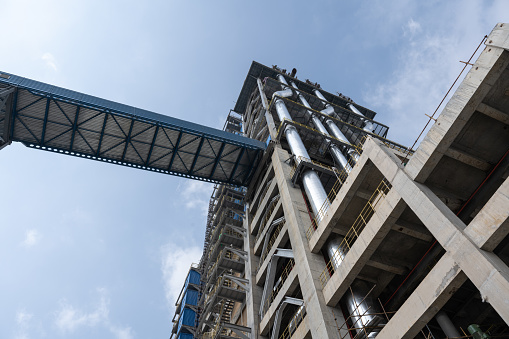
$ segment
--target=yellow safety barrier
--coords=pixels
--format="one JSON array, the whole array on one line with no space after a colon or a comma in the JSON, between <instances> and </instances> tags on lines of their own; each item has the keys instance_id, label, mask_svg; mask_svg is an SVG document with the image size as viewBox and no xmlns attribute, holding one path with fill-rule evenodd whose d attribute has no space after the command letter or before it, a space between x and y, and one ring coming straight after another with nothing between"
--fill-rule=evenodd
<instances>
[{"instance_id":1,"label":"yellow safety barrier","mask_svg":"<svg viewBox=\"0 0 509 339\"><path fill-rule=\"evenodd\" d=\"M291 337L305 317L306 313L305 309L301 312L297 312L284 330L279 337L279 339L287 339L291 338Z\"/></svg>"},{"instance_id":2,"label":"yellow safety barrier","mask_svg":"<svg viewBox=\"0 0 509 339\"><path fill-rule=\"evenodd\" d=\"M376 206L383 200L384 200L391 187L389 183L384 178L378 186L358 216L329 261L320 276L320 279L323 289L332 275L344 259L344 257L351 247L355 242L375 211Z\"/></svg>"},{"instance_id":3,"label":"yellow safety barrier","mask_svg":"<svg viewBox=\"0 0 509 339\"><path fill-rule=\"evenodd\" d=\"M218 277L217 281L213 288L207 295L205 299L205 304L207 304L207 303L211 297L215 294L219 287L227 287L233 289L242 290L244 289L232 280L228 278L226 278L223 280L223 276L219 276L221 277ZM223 281L223 282L221 285L221 281Z\"/></svg>"}]
</instances>

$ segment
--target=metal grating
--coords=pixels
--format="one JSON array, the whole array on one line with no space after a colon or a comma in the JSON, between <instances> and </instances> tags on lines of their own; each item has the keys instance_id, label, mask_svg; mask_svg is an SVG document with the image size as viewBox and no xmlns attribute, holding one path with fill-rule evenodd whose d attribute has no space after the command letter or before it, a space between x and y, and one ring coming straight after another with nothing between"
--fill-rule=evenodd
<instances>
[{"instance_id":1,"label":"metal grating","mask_svg":"<svg viewBox=\"0 0 509 339\"><path fill-rule=\"evenodd\" d=\"M29 147L158 172L211 182L222 183L238 186L247 186L266 146L262 142L234 134L99 98L13 75L0 72L8 77L0 77L0 85L14 87L10 112L9 140L21 142Z\"/></svg>"}]
</instances>

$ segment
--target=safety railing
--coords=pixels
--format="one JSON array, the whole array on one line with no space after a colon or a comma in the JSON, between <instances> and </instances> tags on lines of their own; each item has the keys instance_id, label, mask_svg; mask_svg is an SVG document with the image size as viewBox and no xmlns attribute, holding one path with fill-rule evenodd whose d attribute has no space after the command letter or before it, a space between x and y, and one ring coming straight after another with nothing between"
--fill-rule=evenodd
<instances>
[{"instance_id":1,"label":"safety railing","mask_svg":"<svg viewBox=\"0 0 509 339\"><path fill-rule=\"evenodd\" d=\"M282 222L282 223L278 225L270 239L267 245L267 246L261 256L260 261L258 267L259 270L265 259L272 248L276 240L279 235L281 230L284 226L286 222Z\"/></svg>"},{"instance_id":2,"label":"safety railing","mask_svg":"<svg viewBox=\"0 0 509 339\"><path fill-rule=\"evenodd\" d=\"M241 262L242 258L239 255L231 251L229 248L225 247L221 251L217 257L216 261L214 263L208 271L207 276L208 277L216 268L219 264L223 258L228 259ZM224 257L223 257L223 253L224 253Z\"/></svg>"},{"instance_id":3,"label":"safety railing","mask_svg":"<svg viewBox=\"0 0 509 339\"><path fill-rule=\"evenodd\" d=\"M205 304L207 304L210 298L211 298L215 295L219 288L226 287L231 289L244 290L244 288L240 285L231 279L220 276L217 281L213 288L211 290L206 296L204 305Z\"/></svg>"},{"instance_id":4,"label":"safety railing","mask_svg":"<svg viewBox=\"0 0 509 339\"><path fill-rule=\"evenodd\" d=\"M336 170L332 167L311 159L301 156L297 156L299 157L295 157L293 167L290 173L290 177L293 177L298 167L298 164L303 161L308 162L314 164L314 165L322 168L327 171L334 172Z\"/></svg>"},{"instance_id":5,"label":"safety railing","mask_svg":"<svg viewBox=\"0 0 509 339\"><path fill-rule=\"evenodd\" d=\"M223 235L228 235L235 238L244 238L244 236L239 232L235 231L226 225L226 226L221 227L221 232L219 236L219 238ZM211 248L208 254L207 258L210 259L212 256L216 247L218 247L221 243L222 242L218 240L217 242L216 240L214 247ZM217 230L214 230L214 234L215 232Z\"/></svg>"},{"instance_id":6,"label":"safety railing","mask_svg":"<svg viewBox=\"0 0 509 339\"><path fill-rule=\"evenodd\" d=\"M284 118L282 122L280 124L277 131L277 136L280 136L281 129L282 129L284 125L288 124L291 125L296 126L302 129L308 130L316 134L321 135L327 139L335 140L336 141L342 145L348 147L354 148L358 147L354 144L349 143L339 139L334 136L329 134L325 134L313 128L303 124L290 119Z\"/></svg>"},{"instance_id":7,"label":"safety railing","mask_svg":"<svg viewBox=\"0 0 509 339\"><path fill-rule=\"evenodd\" d=\"M375 211L376 206L382 201L384 200L391 187L389 183L384 178L378 186L358 216L327 264L325 269L321 272L320 279L323 289L326 284L344 259L345 256L355 242Z\"/></svg>"},{"instance_id":8,"label":"safety railing","mask_svg":"<svg viewBox=\"0 0 509 339\"><path fill-rule=\"evenodd\" d=\"M259 197L256 209L258 209L259 208L261 203L264 199L266 196L268 189L269 191L270 186L272 183L274 179L273 177L272 179L268 180L265 185L262 192L260 193L260 197Z\"/></svg>"},{"instance_id":9,"label":"safety railing","mask_svg":"<svg viewBox=\"0 0 509 339\"><path fill-rule=\"evenodd\" d=\"M295 332L304 319L307 313L305 308L303 307L301 312L297 311L285 329L281 334L278 339L288 339L292 337L292 336Z\"/></svg>"},{"instance_id":10,"label":"safety railing","mask_svg":"<svg viewBox=\"0 0 509 339\"><path fill-rule=\"evenodd\" d=\"M227 227L222 233L224 235L228 235L233 237L242 238L243 238L243 236L242 234Z\"/></svg>"},{"instance_id":11,"label":"safety railing","mask_svg":"<svg viewBox=\"0 0 509 339\"><path fill-rule=\"evenodd\" d=\"M389 147L391 148L400 150L402 152L412 154L414 151L410 148L404 146L387 139L380 135L376 133L371 133L367 132L360 127L337 118L325 114L317 110L308 108L302 105L287 98L280 98L283 100L291 103L295 105L304 107L305 109L314 113L315 114L331 120L338 124L340 129L343 125L347 126L351 130L357 130L359 134L361 134L364 136L371 136L381 141ZM314 132L322 134L322 133L308 126L299 123L292 120L292 124L314 131ZM280 135L281 129L283 125L284 119L280 124L277 131L277 135ZM364 117L361 121L369 121L376 124L380 124L373 120ZM339 141L344 144L344 142L330 135L331 138ZM357 144L357 140L354 140L355 144ZM352 145L350 146L356 147L356 145ZM272 100L271 103L272 106Z\"/></svg>"},{"instance_id":12,"label":"safety railing","mask_svg":"<svg viewBox=\"0 0 509 339\"><path fill-rule=\"evenodd\" d=\"M257 234L255 238L255 242L258 240L266 226L267 221L269 220L277 205L280 199L280 195L278 193L268 204L264 213L261 219L260 226Z\"/></svg>"},{"instance_id":13,"label":"safety railing","mask_svg":"<svg viewBox=\"0 0 509 339\"><path fill-rule=\"evenodd\" d=\"M236 231L227 226L224 226L219 236L220 239L222 235L228 235L232 237L240 238L244 238L243 237L242 233ZM216 248L221 245L222 242L218 240L219 241L216 241L213 247L209 250L207 258L210 260Z\"/></svg>"},{"instance_id":14,"label":"safety railing","mask_svg":"<svg viewBox=\"0 0 509 339\"><path fill-rule=\"evenodd\" d=\"M293 258L289 260L289 261L282 273L280 283L276 286L275 287L272 292L265 301L262 313L262 317L263 317L277 296L288 277L295 265L295 262Z\"/></svg>"}]
</instances>

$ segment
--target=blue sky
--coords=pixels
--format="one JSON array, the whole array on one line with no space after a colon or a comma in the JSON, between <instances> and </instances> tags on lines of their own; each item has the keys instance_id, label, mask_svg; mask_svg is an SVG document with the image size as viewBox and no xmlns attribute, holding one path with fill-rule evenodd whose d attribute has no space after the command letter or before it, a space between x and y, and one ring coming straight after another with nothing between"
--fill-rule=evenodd
<instances>
[{"instance_id":1,"label":"blue sky","mask_svg":"<svg viewBox=\"0 0 509 339\"><path fill-rule=\"evenodd\" d=\"M376 119L390 126L389 138L410 146L426 122L425 114L431 114L463 66L459 61L467 60L484 35L489 33L496 23L508 21L509 3L504 1L313 1L75 1L54 1L1 0L3 31L0 70L221 129L229 109L233 108L252 59L265 64L298 69L298 77L318 82L329 92L341 92L379 113ZM197 262L201 255L206 208L211 191L210 184L30 149L15 143L0 151L0 175L3 179L0 200L0 338L169 338L174 303L191 262Z\"/></svg>"}]
</instances>

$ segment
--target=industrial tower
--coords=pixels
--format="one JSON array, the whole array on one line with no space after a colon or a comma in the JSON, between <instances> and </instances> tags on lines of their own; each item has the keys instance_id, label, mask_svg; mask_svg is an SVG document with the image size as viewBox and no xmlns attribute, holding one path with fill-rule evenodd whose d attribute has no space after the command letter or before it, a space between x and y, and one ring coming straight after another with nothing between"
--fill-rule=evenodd
<instances>
[{"instance_id":1,"label":"industrial tower","mask_svg":"<svg viewBox=\"0 0 509 339\"><path fill-rule=\"evenodd\" d=\"M508 154L509 142L509 26L499 23L485 42L486 47L419 147L415 152L386 139L388 127L376 121L375 113L344 96L328 93L315 82L296 79L296 73L252 62L233 112L229 115L225 129L267 143L267 147L249 186L239 189L217 184L211 197L205 235L204 251L200 263L191 269L201 273L200 296L192 306L179 297L176 318L184 307L197 311L184 327L175 322L172 338L405 338L508 337L509 309L509 237Z\"/></svg>"},{"instance_id":2,"label":"industrial tower","mask_svg":"<svg viewBox=\"0 0 509 339\"><path fill-rule=\"evenodd\" d=\"M17 140L32 148L217 183L210 199L202 258L189 272L177 302L171 336L180 339L203 338L476 338L505 337L509 331L509 141L509 24L497 24L485 42L485 48L415 152L387 139L388 127L378 122L373 111L340 94L334 96L310 80L298 80L296 72L252 63L235 106L221 131L0 72L0 149Z\"/></svg>"}]
</instances>

